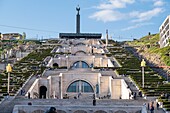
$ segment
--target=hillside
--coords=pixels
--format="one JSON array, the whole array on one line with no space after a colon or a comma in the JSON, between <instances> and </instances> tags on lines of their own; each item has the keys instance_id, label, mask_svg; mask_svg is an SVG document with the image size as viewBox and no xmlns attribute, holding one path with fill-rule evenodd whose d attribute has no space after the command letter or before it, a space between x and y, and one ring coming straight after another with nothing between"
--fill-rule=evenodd
<instances>
[{"instance_id":1,"label":"hillside","mask_svg":"<svg viewBox=\"0 0 170 113\"><path fill-rule=\"evenodd\" d=\"M164 48L160 48L158 43L159 41L159 34L154 34L152 35L148 35L144 37L141 38L141 39L128 42L125 43L129 45L129 46L133 46L136 50L137 49L140 54L147 57L148 56L147 60L148 59L152 59L151 60L155 59L156 62L157 60L156 64L158 63L159 65L159 63L163 65L164 64L170 66L170 46ZM155 63L154 60L153 62Z\"/></svg>"}]
</instances>

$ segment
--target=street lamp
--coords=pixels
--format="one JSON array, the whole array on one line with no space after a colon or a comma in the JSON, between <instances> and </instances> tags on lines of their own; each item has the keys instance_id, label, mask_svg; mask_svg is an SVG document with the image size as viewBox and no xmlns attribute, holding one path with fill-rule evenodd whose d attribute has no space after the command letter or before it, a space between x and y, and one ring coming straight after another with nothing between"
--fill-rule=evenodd
<instances>
[{"instance_id":1,"label":"street lamp","mask_svg":"<svg viewBox=\"0 0 170 113\"><path fill-rule=\"evenodd\" d=\"M144 89L144 67L146 67L146 63L143 58L141 62L142 72L142 86Z\"/></svg>"},{"instance_id":2,"label":"street lamp","mask_svg":"<svg viewBox=\"0 0 170 113\"><path fill-rule=\"evenodd\" d=\"M8 74L8 87L7 92L9 95L9 91L10 79L10 72L12 72L12 68L10 64L9 63L6 67L6 71Z\"/></svg>"}]
</instances>

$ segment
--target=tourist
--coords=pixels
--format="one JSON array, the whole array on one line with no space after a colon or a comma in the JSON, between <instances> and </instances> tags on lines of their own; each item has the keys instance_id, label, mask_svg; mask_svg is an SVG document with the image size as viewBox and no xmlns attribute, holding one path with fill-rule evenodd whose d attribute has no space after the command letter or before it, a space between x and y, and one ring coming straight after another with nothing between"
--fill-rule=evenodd
<instances>
[{"instance_id":1,"label":"tourist","mask_svg":"<svg viewBox=\"0 0 170 113\"><path fill-rule=\"evenodd\" d=\"M23 93L23 92L22 88L21 91L21 97Z\"/></svg>"},{"instance_id":2,"label":"tourist","mask_svg":"<svg viewBox=\"0 0 170 113\"><path fill-rule=\"evenodd\" d=\"M9 93L7 93L6 98L7 101L9 97Z\"/></svg>"},{"instance_id":3,"label":"tourist","mask_svg":"<svg viewBox=\"0 0 170 113\"><path fill-rule=\"evenodd\" d=\"M30 99L30 92L28 92L28 99Z\"/></svg>"},{"instance_id":4,"label":"tourist","mask_svg":"<svg viewBox=\"0 0 170 113\"><path fill-rule=\"evenodd\" d=\"M93 106L96 106L96 99L93 99Z\"/></svg>"},{"instance_id":5,"label":"tourist","mask_svg":"<svg viewBox=\"0 0 170 113\"><path fill-rule=\"evenodd\" d=\"M150 108L150 112L153 113L154 113L154 108L153 103Z\"/></svg>"},{"instance_id":6,"label":"tourist","mask_svg":"<svg viewBox=\"0 0 170 113\"><path fill-rule=\"evenodd\" d=\"M78 99L81 95L81 93L78 93Z\"/></svg>"},{"instance_id":7,"label":"tourist","mask_svg":"<svg viewBox=\"0 0 170 113\"><path fill-rule=\"evenodd\" d=\"M159 103L157 101L157 111L159 108Z\"/></svg>"},{"instance_id":8,"label":"tourist","mask_svg":"<svg viewBox=\"0 0 170 113\"><path fill-rule=\"evenodd\" d=\"M148 102L148 111L150 108L150 104Z\"/></svg>"},{"instance_id":9,"label":"tourist","mask_svg":"<svg viewBox=\"0 0 170 113\"><path fill-rule=\"evenodd\" d=\"M136 99L136 91L134 94L134 99Z\"/></svg>"}]
</instances>

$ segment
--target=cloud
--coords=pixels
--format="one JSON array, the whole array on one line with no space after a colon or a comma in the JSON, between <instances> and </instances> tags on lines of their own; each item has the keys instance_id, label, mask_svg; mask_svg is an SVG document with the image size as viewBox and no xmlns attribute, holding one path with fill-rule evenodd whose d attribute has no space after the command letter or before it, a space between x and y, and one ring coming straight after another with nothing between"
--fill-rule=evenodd
<instances>
[{"instance_id":1,"label":"cloud","mask_svg":"<svg viewBox=\"0 0 170 113\"><path fill-rule=\"evenodd\" d=\"M137 24L132 26L126 27L128 28L123 28L122 31L126 31L137 28L148 25L152 25L154 23L139 23Z\"/></svg>"},{"instance_id":2,"label":"cloud","mask_svg":"<svg viewBox=\"0 0 170 113\"><path fill-rule=\"evenodd\" d=\"M96 8L101 9L112 9L121 8L125 8L127 4L131 4L135 2L135 0L107 0L107 2L103 3L102 3L98 6L96 6Z\"/></svg>"},{"instance_id":3,"label":"cloud","mask_svg":"<svg viewBox=\"0 0 170 113\"><path fill-rule=\"evenodd\" d=\"M138 18L131 21L133 22L138 22L147 21L151 19L161 13L165 11L164 10L163 8L154 8L154 9L144 12L137 12L139 11L132 12L131 11L130 16L134 17Z\"/></svg>"},{"instance_id":4,"label":"cloud","mask_svg":"<svg viewBox=\"0 0 170 113\"><path fill-rule=\"evenodd\" d=\"M161 0L154 0L154 6L157 7L165 5L163 4L165 3Z\"/></svg>"},{"instance_id":5,"label":"cloud","mask_svg":"<svg viewBox=\"0 0 170 113\"><path fill-rule=\"evenodd\" d=\"M149 2L153 3L150 5L154 6L154 8L150 10L144 11L142 12L137 10L135 11L127 12L122 13L119 9L124 8L126 8L128 4L131 4L136 3L134 2L138 0L105 0L105 2L103 2L97 6L96 6L93 8L98 9L98 11L97 11L90 16L89 17L89 18L96 19L98 21L108 22L121 20L124 19L132 19L131 22L138 22L138 23L151 20L154 17L158 15L163 12L164 12L164 8L160 7L164 4L163 0L140 0L138 1L145 2Z\"/></svg>"},{"instance_id":6,"label":"cloud","mask_svg":"<svg viewBox=\"0 0 170 113\"><path fill-rule=\"evenodd\" d=\"M89 17L90 18L98 20L96 21L101 21L106 22L115 21L123 19L125 16L125 15L119 12L107 9L108 10L103 10L96 12Z\"/></svg>"}]
</instances>

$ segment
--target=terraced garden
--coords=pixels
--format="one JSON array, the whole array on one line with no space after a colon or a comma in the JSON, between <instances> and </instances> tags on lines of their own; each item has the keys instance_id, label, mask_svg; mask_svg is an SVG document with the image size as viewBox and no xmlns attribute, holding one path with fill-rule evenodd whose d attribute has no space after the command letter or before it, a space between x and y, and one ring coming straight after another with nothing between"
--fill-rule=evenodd
<instances>
[{"instance_id":1,"label":"terraced garden","mask_svg":"<svg viewBox=\"0 0 170 113\"><path fill-rule=\"evenodd\" d=\"M156 96L162 100L159 101L165 101L160 98L164 98L165 93L166 94L170 94L170 84L165 82L166 79L154 72L150 67L146 66L145 69L145 86L146 87L142 88L142 76L140 64L142 62L131 53L131 52L124 48L119 46L119 47L110 48L109 50L113 56L117 59L122 66L123 67L117 70L120 75L129 75L129 76L136 84L143 93L144 94L148 97L152 96ZM170 103L170 100L166 99L165 106L163 107L169 108L169 106L170 104L166 104L169 103ZM161 96L162 94L162 97Z\"/></svg>"},{"instance_id":2,"label":"terraced garden","mask_svg":"<svg viewBox=\"0 0 170 113\"><path fill-rule=\"evenodd\" d=\"M27 79L32 75L37 75L42 73L45 68L42 63L44 59L45 58L49 55L51 55L51 53L50 53L53 47L40 47L42 48L38 48L31 53L26 57L21 60L13 65L13 70L10 75L10 95L12 96L16 94L17 92L22 86ZM0 73L0 99L1 101L6 94L7 94L7 73L5 71L2 73Z\"/></svg>"}]
</instances>

